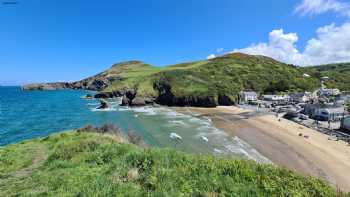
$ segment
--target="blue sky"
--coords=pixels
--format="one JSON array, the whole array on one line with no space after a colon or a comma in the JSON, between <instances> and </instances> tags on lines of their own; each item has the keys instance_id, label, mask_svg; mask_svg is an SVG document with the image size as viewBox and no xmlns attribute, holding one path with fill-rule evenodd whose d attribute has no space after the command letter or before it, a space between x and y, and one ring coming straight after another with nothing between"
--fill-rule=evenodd
<instances>
[{"instance_id":1,"label":"blue sky","mask_svg":"<svg viewBox=\"0 0 350 197\"><path fill-rule=\"evenodd\" d=\"M320 34L317 30L322 27L339 28L346 24L348 19L346 6L348 2L344 1L337 7L330 7L321 13L315 13L305 8L301 10L296 10L296 6L301 5L303 0L290 0L286 1L274 0L253 0L245 1L223 0L173 0L95 1L77 0L73 1L63 0L17 0L18 4L5 4L14 0L0 0L0 84L20 84L33 82L64 81L78 80L90 76L108 68L114 63L127 60L141 60L157 66L162 66L187 61L205 59L211 54L215 56L232 51L241 51L253 54L265 54L289 63L305 63L306 52L305 47L309 46L308 42L314 38L321 41ZM280 58L280 45L287 46L285 50L298 50L296 57ZM271 41L274 34L279 44L276 49L275 43ZM347 59L328 59L320 63ZM307 53L308 62L315 62ZM292 36L292 47L285 40L289 41ZM277 31L271 35L272 30L283 30ZM332 2L340 3L334 0L327 0ZM298 41L294 40L296 34ZM338 55L329 54L333 57Z\"/></svg>"}]
</instances>

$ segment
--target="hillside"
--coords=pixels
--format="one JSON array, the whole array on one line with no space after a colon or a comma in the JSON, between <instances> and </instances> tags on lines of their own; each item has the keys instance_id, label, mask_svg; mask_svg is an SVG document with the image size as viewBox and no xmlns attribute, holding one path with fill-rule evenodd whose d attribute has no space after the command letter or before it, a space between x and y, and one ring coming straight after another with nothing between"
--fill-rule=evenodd
<instances>
[{"instance_id":1,"label":"hillside","mask_svg":"<svg viewBox=\"0 0 350 197\"><path fill-rule=\"evenodd\" d=\"M303 68L304 70L312 76L316 78L320 78L325 76L329 76L330 80L326 82L327 87L332 88L337 88L343 91L350 91L350 63L340 63L336 64L332 64L316 66L309 67Z\"/></svg>"},{"instance_id":2,"label":"hillside","mask_svg":"<svg viewBox=\"0 0 350 197\"><path fill-rule=\"evenodd\" d=\"M232 160L218 157L201 155L192 155L167 149L144 148L123 142L122 138L111 135L93 133L84 131L63 133L0 148L0 196L146 196L257 196L311 196L323 197L336 196L336 191L324 182L315 178L305 177L275 166L258 164L252 161L244 160Z\"/></svg>"},{"instance_id":3,"label":"hillside","mask_svg":"<svg viewBox=\"0 0 350 197\"><path fill-rule=\"evenodd\" d=\"M268 93L278 92L313 90L319 85L318 79L314 78L304 78L303 73L300 69L294 66L285 64L264 56L255 56L238 53L226 55L209 60L199 61L161 67L155 67L139 61L132 61L115 64L109 69L93 77L77 82L69 84L70 88L82 88L102 91L104 93L99 97L122 96L126 95L123 100L125 105L141 105L155 102L159 104L181 106L187 105L194 106L202 106L211 107L219 105L229 105L234 104L237 100L238 93L242 90L247 89L255 90L259 92L270 92ZM63 88L68 88L65 83Z\"/></svg>"}]
</instances>

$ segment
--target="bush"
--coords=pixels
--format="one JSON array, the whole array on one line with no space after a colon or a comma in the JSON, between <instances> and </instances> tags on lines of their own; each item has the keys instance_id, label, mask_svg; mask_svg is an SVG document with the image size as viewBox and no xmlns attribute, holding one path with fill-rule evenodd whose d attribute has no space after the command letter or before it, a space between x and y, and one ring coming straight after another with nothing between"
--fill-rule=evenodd
<instances>
[{"instance_id":1,"label":"bush","mask_svg":"<svg viewBox=\"0 0 350 197\"><path fill-rule=\"evenodd\" d=\"M135 132L130 130L130 132L129 130L127 134L128 138L128 141L133 144L137 145L141 145L142 141L143 143L143 138Z\"/></svg>"}]
</instances>

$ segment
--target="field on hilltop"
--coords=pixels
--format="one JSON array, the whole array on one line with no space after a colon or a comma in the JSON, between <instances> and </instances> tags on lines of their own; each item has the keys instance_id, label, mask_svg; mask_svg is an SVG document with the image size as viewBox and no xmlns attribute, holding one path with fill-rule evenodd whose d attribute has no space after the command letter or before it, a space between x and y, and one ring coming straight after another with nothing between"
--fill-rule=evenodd
<instances>
[{"instance_id":1,"label":"field on hilltop","mask_svg":"<svg viewBox=\"0 0 350 197\"><path fill-rule=\"evenodd\" d=\"M323 181L310 177L304 177L293 172L273 165L261 164L246 160L233 160L214 156L185 154L174 150L142 147L130 144L119 137L90 132L71 132L58 134L43 138L24 142L0 148L0 196L146 196L313 196L321 197L336 196L337 192Z\"/></svg>"}]
</instances>

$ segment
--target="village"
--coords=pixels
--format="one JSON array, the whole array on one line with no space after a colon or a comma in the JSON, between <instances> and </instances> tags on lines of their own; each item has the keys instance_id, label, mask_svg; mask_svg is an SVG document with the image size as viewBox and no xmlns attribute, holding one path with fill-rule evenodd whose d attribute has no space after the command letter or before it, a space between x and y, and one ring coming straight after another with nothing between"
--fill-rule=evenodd
<instances>
[{"instance_id":1,"label":"village","mask_svg":"<svg viewBox=\"0 0 350 197\"><path fill-rule=\"evenodd\" d=\"M348 142L350 146L350 92L342 92L338 89L326 88L325 83L329 78L324 76L321 81L321 88L313 92L302 92L279 94L260 94L254 91L242 91L239 96L240 106L244 108L249 108L261 113L273 113L281 122L281 118L287 119L295 122L299 124L329 135L328 139L336 141L341 140ZM301 137L304 134L300 133Z\"/></svg>"}]
</instances>

